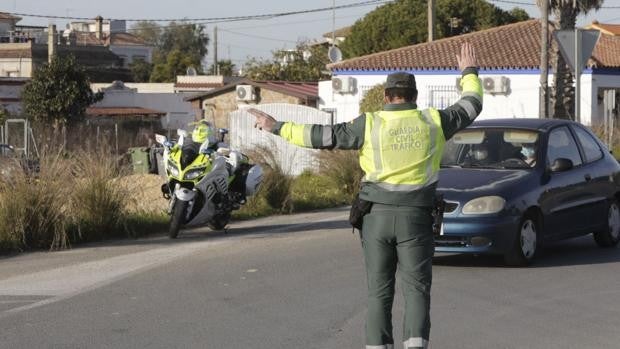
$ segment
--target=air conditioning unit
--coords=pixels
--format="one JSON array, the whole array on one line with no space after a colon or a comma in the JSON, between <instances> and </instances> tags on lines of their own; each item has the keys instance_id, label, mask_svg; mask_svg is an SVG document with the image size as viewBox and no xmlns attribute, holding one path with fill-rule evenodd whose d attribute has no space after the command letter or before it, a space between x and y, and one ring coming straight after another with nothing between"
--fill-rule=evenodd
<instances>
[{"instance_id":1,"label":"air conditioning unit","mask_svg":"<svg viewBox=\"0 0 620 349\"><path fill-rule=\"evenodd\" d=\"M355 91L356 85L355 87L356 81L354 78L350 77L333 77L332 80L332 87L333 91L339 93L343 94L348 93L352 93Z\"/></svg>"},{"instance_id":2,"label":"air conditioning unit","mask_svg":"<svg viewBox=\"0 0 620 349\"><path fill-rule=\"evenodd\" d=\"M236 99L239 101L255 101L257 96L256 95L256 89L254 86L250 85L238 85L236 88Z\"/></svg>"},{"instance_id":3,"label":"air conditioning unit","mask_svg":"<svg viewBox=\"0 0 620 349\"><path fill-rule=\"evenodd\" d=\"M493 77L486 77L482 79L483 90L487 93L492 94L508 94L510 87L510 81L508 77L502 76L495 76Z\"/></svg>"}]
</instances>

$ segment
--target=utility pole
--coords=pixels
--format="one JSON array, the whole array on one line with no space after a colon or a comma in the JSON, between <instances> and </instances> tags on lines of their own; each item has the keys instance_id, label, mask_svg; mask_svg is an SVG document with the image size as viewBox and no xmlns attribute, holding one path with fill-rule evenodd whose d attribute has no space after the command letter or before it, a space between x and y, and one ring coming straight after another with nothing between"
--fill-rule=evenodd
<instances>
[{"instance_id":1,"label":"utility pole","mask_svg":"<svg viewBox=\"0 0 620 349\"><path fill-rule=\"evenodd\" d=\"M213 48L214 56L213 71L214 75L219 75L218 52L217 54L218 44L217 26L214 26L214 44Z\"/></svg>"},{"instance_id":2,"label":"utility pole","mask_svg":"<svg viewBox=\"0 0 620 349\"><path fill-rule=\"evenodd\" d=\"M540 77L539 111L539 118L549 118L549 111L548 76L548 65L549 31L548 13L549 5L548 0L544 0L542 3L542 13L541 48Z\"/></svg>"},{"instance_id":3,"label":"utility pole","mask_svg":"<svg viewBox=\"0 0 620 349\"><path fill-rule=\"evenodd\" d=\"M435 34L435 22L436 18L435 13L435 1L433 0L428 0L428 42L432 42L434 40Z\"/></svg>"}]
</instances>

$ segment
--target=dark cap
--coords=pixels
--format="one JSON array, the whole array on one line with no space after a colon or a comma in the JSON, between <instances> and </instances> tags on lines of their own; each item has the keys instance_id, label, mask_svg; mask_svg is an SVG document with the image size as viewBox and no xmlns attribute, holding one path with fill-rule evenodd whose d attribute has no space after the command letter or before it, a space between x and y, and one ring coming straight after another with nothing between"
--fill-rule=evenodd
<instances>
[{"instance_id":1,"label":"dark cap","mask_svg":"<svg viewBox=\"0 0 620 349\"><path fill-rule=\"evenodd\" d=\"M385 88L405 88L416 89L416 84L414 75L404 72L393 73L388 75Z\"/></svg>"}]
</instances>

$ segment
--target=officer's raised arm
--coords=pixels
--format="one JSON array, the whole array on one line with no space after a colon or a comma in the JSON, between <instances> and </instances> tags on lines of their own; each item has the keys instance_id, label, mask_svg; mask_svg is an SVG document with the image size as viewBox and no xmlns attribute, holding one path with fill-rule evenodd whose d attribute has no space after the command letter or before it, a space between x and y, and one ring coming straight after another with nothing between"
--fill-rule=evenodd
<instances>
[{"instance_id":1,"label":"officer's raised arm","mask_svg":"<svg viewBox=\"0 0 620 349\"><path fill-rule=\"evenodd\" d=\"M265 131L270 132L283 138L288 142L295 145L308 148L323 149L359 149L363 143L364 138L365 116L364 114L350 122L333 125L305 124L298 124L291 122L282 122L278 121L270 115L255 108L251 108L247 111L256 118L255 127Z\"/></svg>"},{"instance_id":2,"label":"officer's raised arm","mask_svg":"<svg viewBox=\"0 0 620 349\"><path fill-rule=\"evenodd\" d=\"M462 73L460 84L462 88L462 94L460 99L453 105L443 110L438 110L441 116L442 126L446 140L452 137L455 133L471 124L480 113L482 111L483 99L482 85L478 76L478 69L475 51L472 45L468 43L464 43L461 47L460 55L456 56L459 68Z\"/></svg>"}]
</instances>

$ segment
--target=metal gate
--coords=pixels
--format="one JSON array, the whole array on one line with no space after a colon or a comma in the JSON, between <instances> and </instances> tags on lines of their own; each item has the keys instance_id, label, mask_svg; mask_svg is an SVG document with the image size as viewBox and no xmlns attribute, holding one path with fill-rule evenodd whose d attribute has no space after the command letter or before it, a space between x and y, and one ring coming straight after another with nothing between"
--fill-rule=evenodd
<instances>
[{"instance_id":1,"label":"metal gate","mask_svg":"<svg viewBox=\"0 0 620 349\"><path fill-rule=\"evenodd\" d=\"M444 109L455 103L459 100L460 96L458 91L456 87L451 85L433 85L428 87L428 106L438 109Z\"/></svg>"},{"instance_id":2,"label":"metal gate","mask_svg":"<svg viewBox=\"0 0 620 349\"><path fill-rule=\"evenodd\" d=\"M5 121L4 126L0 126L0 143L10 145L14 147L14 151L18 154L30 158L31 155L39 156L35 141L28 120L24 119L9 119ZM31 154L33 150L35 154Z\"/></svg>"},{"instance_id":3,"label":"metal gate","mask_svg":"<svg viewBox=\"0 0 620 349\"><path fill-rule=\"evenodd\" d=\"M243 109L230 113L229 118L230 131L229 136L232 149L249 150L258 145L267 146L273 150L283 170L289 174L297 175L307 169L316 169L315 155L318 150L304 148L292 145L288 143L279 137L254 128L256 118ZM332 122L332 114L310 107L283 103L281 104L264 104L252 106L273 116L279 121L290 121L301 124L322 124L327 125Z\"/></svg>"}]
</instances>

